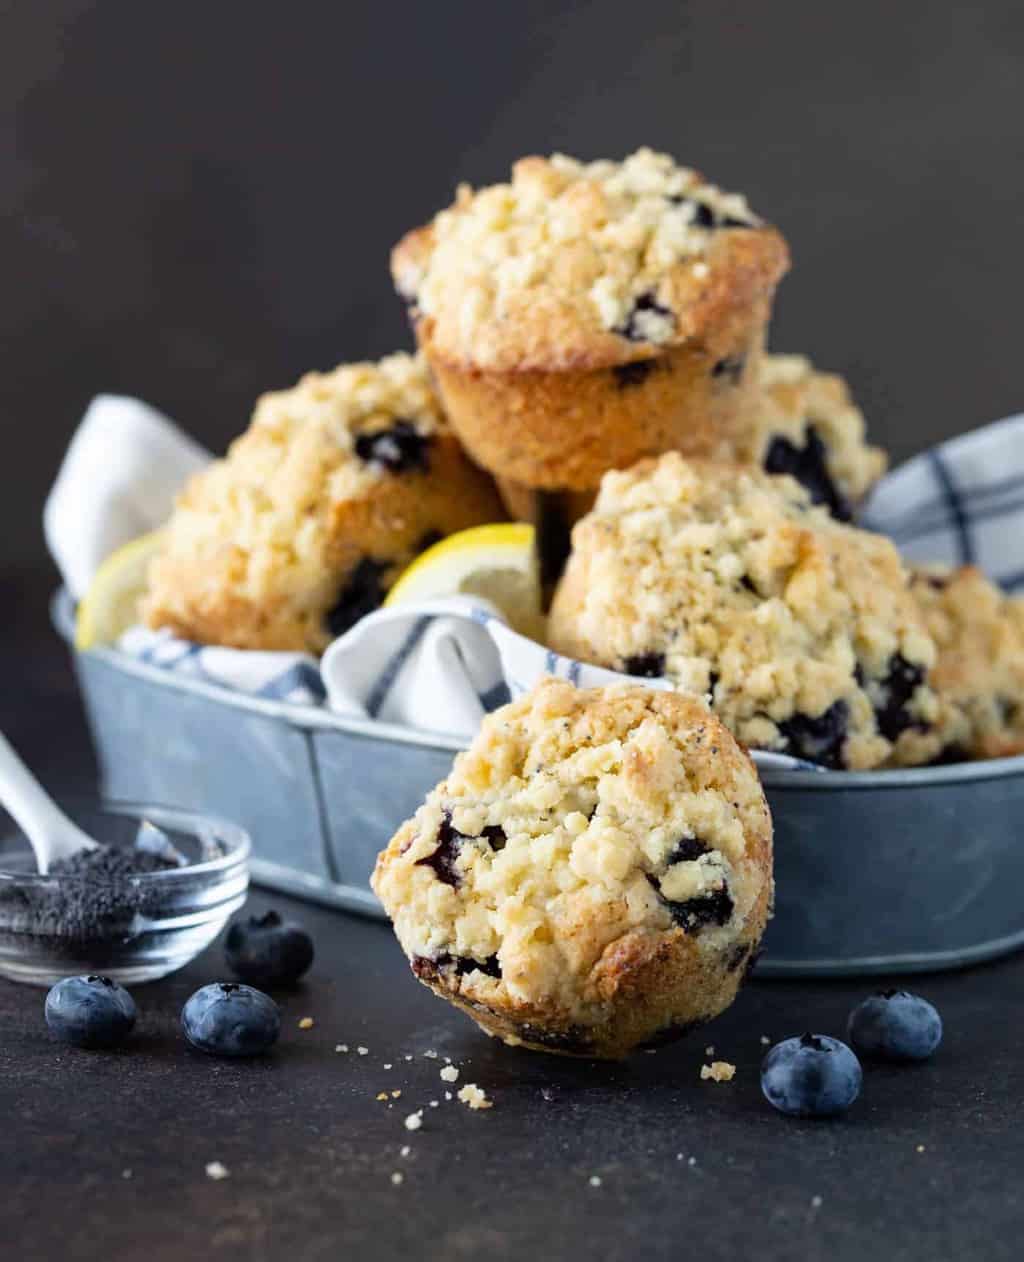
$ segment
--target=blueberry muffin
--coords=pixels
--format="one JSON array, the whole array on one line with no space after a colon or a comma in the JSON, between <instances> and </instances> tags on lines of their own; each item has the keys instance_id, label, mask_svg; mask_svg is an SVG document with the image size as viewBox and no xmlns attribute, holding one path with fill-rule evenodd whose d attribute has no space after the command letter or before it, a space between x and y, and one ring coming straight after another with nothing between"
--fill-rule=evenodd
<instances>
[{"instance_id":1,"label":"blueberry muffin","mask_svg":"<svg viewBox=\"0 0 1024 1262\"><path fill-rule=\"evenodd\" d=\"M618 1058L638 1047L669 1041L718 1014L731 1003L760 943L772 899L772 828L768 807L753 763L700 698L630 684L583 691L562 680L546 679L524 697L489 716L472 744L379 857L372 881L418 978L506 1043L569 1055Z\"/></svg>"},{"instance_id":2,"label":"blueberry muffin","mask_svg":"<svg viewBox=\"0 0 1024 1262\"><path fill-rule=\"evenodd\" d=\"M1008 596L972 565L955 569L937 566L915 569L911 588L938 651L931 682L945 708L938 745L932 736L912 750L912 761L922 761L931 752L946 762L975 758L1002 757L1024 753L1024 598Z\"/></svg>"},{"instance_id":3,"label":"blueberry muffin","mask_svg":"<svg viewBox=\"0 0 1024 1262\"><path fill-rule=\"evenodd\" d=\"M720 435L731 433L757 401L759 360L776 285L789 264L782 235L755 216L741 195L725 193L666 156L643 148L621 162L529 157L514 164L511 182L481 189L459 188L454 204L398 243L391 264L398 290L409 304L418 340L430 363L451 421L473 458L498 477L508 505L521 516L572 518L565 498L594 493L605 470L629 466L641 457L695 445L707 450Z\"/></svg>"},{"instance_id":4,"label":"blueberry muffin","mask_svg":"<svg viewBox=\"0 0 1024 1262\"><path fill-rule=\"evenodd\" d=\"M249 428L232 446L227 456L193 478L179 499L168 527L165 547L152 565L142 613L150 627L167 627L189 640L253 649L318 651L380 603L394 578L418 551L441 536L504 516L492 480L468 461L444 417L421 358L398 353L375 363L346 364L326 374L308 374L293 389L264 395L258 402Z\"/></svg>"},{"instance_id":5,"label":"blueberry muffin","mask_svg":"<svg viewBox=\"0 0 1024 1262\"><path fill-rule=\"evenodd\" d=\"M573 528L573 551L554 600L548 629L552 646L569 655L638 676L665 676L686 690L709 695L715 711L744 745L792 754L832 768L865 769L880 765L908 744L908 736L929 730L937 716L937 701L927 679L936 654L895 549L887 539L835 522L793 479L742 466L687 461L674 452L626 472L606 474L594 511Z\"/></svg>"},{"instance_id":6,"label":"blueberry muffin","mask_svg":"<svg viewBox=\"0 0 1024 1262\"><path fill-rule=\"evenodd\" d=\"M837 520L848 521L888 466L883 450L866 444L865 421L841 377L816 371L806 357L794 355L764 355L760 364L761 403L748 435L740 435L733 452L685 452L689 455L753 462L773 474L790 474L807 489L814 503L824 505Z\"/></svg>"}]
</instances>

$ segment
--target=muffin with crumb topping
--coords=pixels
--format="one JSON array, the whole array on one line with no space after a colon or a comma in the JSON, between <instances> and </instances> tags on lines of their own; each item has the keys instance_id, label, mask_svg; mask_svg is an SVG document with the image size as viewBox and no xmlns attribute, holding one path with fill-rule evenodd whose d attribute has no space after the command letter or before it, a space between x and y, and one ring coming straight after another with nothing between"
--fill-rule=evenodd
<instances>
[{"instance_id":1,"label":"muffin with crumb topping","mask_svg":"<svg viewBox=\"0 0 1024 1262\"><path fill-rule=\"evenodd\" d=\"M926 742L935 740L940 705L928 679L937 655L897 551L888 539L835 521L795 480L746 466L690 461L674 453L605 476L594 510L574 527L572 553L551 608L548 636L553 647L570 656L633 675L668 678L678 686L710 697L713 710L745 746L787 753L835 769L864 770L894 760L927 761Z\"/></svg>"},{"instance_id":2,"label":"muffin with crumb topping","mask_svg":"<svg viewBox=\"0 0 1024 1262\"><path fill-rule=\"evenodd\" d=\"M445 418L421 357L395 353L379 361L341 365L330 373L309 373L293 388L261 397L247 431L231 447L227 456L193 478L180 497L166 531L164 547L151 566L142 612L145 623L195 641L250 649L322 651L328 642L381 603L393 580L418 551L447 534L505 516L492 480L468 460Z\"/></svg>"},{"instance_id":3,"label":"muffin with crumb topping","mask_svg":"<svg viewBox=\"0 0 1024 1262\"><path fill-rule=\"evenodd\" d=\"M495 474L512 511L540 520L567 521L592 496L605 470L627 466L644 456L698 444L705 451L740 427L758 395L759 361L776 285L789 264L782 235L755 216L742 196L723 192L666 156L642 148L621 162L582 163L561 155L517 161L510 182L477 190L461 186L453 205L401 241L392 254L393 278L410 307L419 344L429 360L452 423L475 460Z\"/></svg>"},{"instance_id":4,"label":"muffin with crumb topping","mask_svg":"<svg viewBox=\"0 0 1024 1262\"><path fill-rule=\"evenodd\" d=\"M912 592L937 647L937 659L931 678L944 710L939 732L942 740L926 739L905 761L921 761L928 754L946 762L978 758L1004 757L1024 753L1024 598L1008 596L973 565L954 568L939 565L916 568L912 577Z\"/></svg>"},{"instance_id":5,"label":"muffin with crumb topping","mask_svg":"<svg viewBox=\"0 0 1024 1262\"><path fill-rule=\"evenodd\" d=\"M731 1003L758 950L772 902L772 822L758 775L750 759L700 698L628 684L582 691L564 680L546 679L522 698L487 717L472 744L380 855L372 881L417 978L475 1020L484 1031L513 1045L569 1055L614 1058L676 1038L718 1014Z\"/></svg>"}]
</instances>

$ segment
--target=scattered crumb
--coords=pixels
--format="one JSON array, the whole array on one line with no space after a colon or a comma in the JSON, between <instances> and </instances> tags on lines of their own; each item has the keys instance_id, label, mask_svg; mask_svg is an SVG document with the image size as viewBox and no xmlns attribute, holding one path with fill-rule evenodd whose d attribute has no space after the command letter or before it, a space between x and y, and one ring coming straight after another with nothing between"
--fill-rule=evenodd
<instances>
[{"instance_id":1,"label":"scattered crumb","mask_svg":"<svg viewBox=\"0 0 1024 1262\"><path fill-rule=\"evenodd\" d=\"M385 1071L386 1070L391 1070L393 1066L391 1063L384 1063L383 1067Z\"/></svg>"},{"instance_id":2,"label":"scattered crumb","mask_svg":"<svg viewBox=\"0 0 1024 1262\"><path fill-rule=\"evenodd\" d=\"M315 1023L312 1017L307 1016L299 1020L298 1027L303 1030L307 1030L313 1028Z\"/></svg>"},{"instance_id":3,"label":"scattered crumb","mask_svg":"<svg viewBox=\"0 0 1024 1262\"><path fill-rule=\"evenodd\" d=\"M459 1076L459 1070L455 1066L448 1064L439 1071L439 1075L442 1080L448 1082L453 1083L457 1081Z\"/></svg>"},{"instance_id":4,"label":"scattered crumb","mask_svg":"<svg viewBox=\"0 0 1024 1262\"><path fill-rule=\"evenodd\" d=\"M700 1075L702 1080L712 1079L716 1082L727 1082L732 1080L736 1071L736 1066L728 1062L722 1061L715 1061L710 1065L702 1065Z\"/></svg>"},{"instance_id":5,"label":"scattered crumb","mask_svg":"<svg viewBox=\"0 0 1024 1262\"><path fill-rule=\"evenodd\" d=\"M705 1056L712 1057L715 1053L715 1049L714 1045L710 1045L705 1048Z\"/></svg>"},{"instance_id":6,"label":"scattered crumb","mask_svg":"<svg viewBox=\"0 0 1024 1262\"><path fill-rule=\"evenodd\" d=\"M925 1152L926 1148L924 1144L918 1144L915 1150L919 1153Z\"/></svg>"},{"instance_id":7,"label":"scattered crumb","mask_svg":"<svg viewBox=\"0 0 1024 1262\"><path fill-rule=\"evenodd\" d=\"M356 1050L358 1055L363 1056L367 1055L369 1050L366 1046L357 1046Z\"/></svg>"},{"instance_id":8,"label":"scattered crumb","mask_svg":"<svg viewBox=\"0 0 1024 1262\"><path fill-rule=\"evenodd\" d=\"M766 1035L760 1035L760 1041L761 1045L765 1046L769 1046L771 1042L770 1038Z\"/></svg>"},{"instance_id":9,"label":"scattered crumb","mask_svg":"<svg viewBox=\"0 0 1024 1262\"><path fill-rule=\"evenodd\" d=\"M695 1167L697 1163L697 1160L695 1156L689 1156L687 1164L691 1167Z\"/></svg>"},{"instance_id":10,"label":"scattered crumb","mask_svg":"<svg viewBox=\"0 0 1024 1262\"><path fill-rule=\"evenodd\" d=\"M400 1150L400 1156L404 1157L408 1157L411 1152L411 1147L408 1145L403 1145Z\"/></svg>"},{"instance_id":11,"label":"scattered crumb","mask_svg":"<svg viewBox=\"0 0 1024 1262\"><path fill-rule=\"evenodd\" d=\"M821 1207L823 1203L823 1198L819 1195L814 1195L811 1200L811 1204L812 1208L816 1209Z\"/></svg>"},{"instance_id":12,"label":"scattered crumb","mask_svg":"<svg viewBox=\"0 0 1024 1262\"><path fill-rule=\"evenodd\" d=\"M215 1181L219 1181L229 1177L229 1170L219 1161L213 1161L206 1164L205 1169L206 1176Z\"/></svg>"},{"instance_id":13,"label":"scattered crumb","mask_svg":"<svg viewBox=\"0 0 1024 1262\"><path fill-rule=\"evenodd\" d=\"M446 1064L450 1065L452 1063L452 1059L448 1056L444 1056L443 1058Z\"/></svg>"},{"instance_id":14,"label":"scattered crumb","mask_svg":"<svg viewBox=\"0 0 1024 1262\"><path fill-rule=\"evenodd\" d=\"M397 1099L401 1097L402 1092L399 1088L395 1090L392 1090L391 1095L392 1099Z\"/></svg>"},{"instance_id":15,"label":"scattered crumb","mask_svg":"<svg viewBox=\"0 0 1024 1262\"><path fill-rule=\"evenodd\" d=\"M388 1101L388 1096L387 1092L380 1092L375 1097L377 1101Z\"/></svg>"},{"instance_id":16,"label":"scattered crumb","mask_svg":"<svg viewBox=\"0 0 1024 1262\"><path fill-rule=\"evenodd\" d=\"M437 1051L432 1049L428 1049L423 1052L423 1057L430 1059L437 1059L438 1055Z\"/></svg>"},{"instance_id":17,"label":"scattered crumb","mask_svg":"<svg viewBox=\"0 0 1024 1262\"><path fill-rule=\"evenodd\" d=\"M429 1107L434 1108L439 1107L439 1101L436 1099L432 1099L434 1100L429 1101Z\"/></svg>"},{"instance_id":18,"label":"scattered crumb","mask_svg":"<svg viewBox=\"0 0 1024 1262\"><path fill-rule=\"evenodd\" d=\"M487 1098L485 1092L475 1084L468 1083L458 1091L458 1099L467 1105L470 1109L475 1110L487 1109L493 1107L493 1102Z\"/></svg>"},{"instance_id":19,"label":"scattered crumb","mask_svg":"<svg viewBox=\"0 0 1024 1262\"><path fill-rule=\"evenodd\" d=\"M395 1171L390 1175L391 1183L396 1186L401 1185L404 1180L404 1176L400 1171Z\"/></svg>"},{"instance_id":20,"label":"scattered crumb","mask_svg":"<svg viewBox=\"0 0 1024 1262\"><path fill-rule=\"evenodd\" d=\"M413 1060L413 1058L412 1054L407 1054L403 1057L405 1061L409 1062Z\"/></svg>"},{"instance_id":21,"label":"scattered crumb","mask_svg":"<svg viewBox=\"0 0 1024 1262\"><path fill-rule=\"evenodd\" d=\"M122 1179L130 1179L133 1173L130 1168L127 1168L122 1171Z\"/></svg>"},{"instance_id":22,"label":"scattered crumb","mask_svg":"<svg viewBox=\"0 0 1024 1262\"><path fill-rule=\"evenodd\" d=\"M602 1186L602 1179L596 1175L591 1175L588 1181L590 1186L596 1188Z\"/></svg>"},{"instance_id":23,"label":"scattered crumb","mask_svg":"<svg viewBox=\"0 0 1024 1262\"><path fill-rule=\"evenodd\" d=\"M452 1093L449 1091L444 1091L444 1097L446 1101L451 1101L453 1097Z\"/></svg>"},{"instance_id":24,"label":"scattered crumb","mask_svg":"<svg viewBox=\"0 0 1024 1262\"><path fill-rule=\"evenodd\" d=\"M415 1131L421 1128L422 1124L422 1110L411 1114L405 1118L404 1125L407 1130Z\"/></svg>"},{"instance_id":25,"label":"scattered crumb","mask_svg":"<svg viewBox=\"0 0 1024 1262\"><path fill-rule=\"evenodd\" d=\"M680 1152L676 1154L676 1160L679 1161L683 1160L684 1154Z\"/></svg>"},{"instance_id":26,"label":"scattered crumb","mask_svg":"<svg viewBox=\"0 0 1024 1262\"><path fill-rule=\"evenodd\" d=\"M540 1094L543 1100L549 1103L555 1100L556 1094L555 1089L550 1087L545 1086L540 1088Z\"/></svg>"},{"instance_id":27,"label":"scattered crumb","mask_svg":"<svg viewBox=\"0 0 1024 1262\"><path fill-rule=\"evenodd\" d=\"M335 1053L347 1053L349 1049L348 1045L344 1043L340 1043L335 1046Z\"/></svg>"}]
</instances>

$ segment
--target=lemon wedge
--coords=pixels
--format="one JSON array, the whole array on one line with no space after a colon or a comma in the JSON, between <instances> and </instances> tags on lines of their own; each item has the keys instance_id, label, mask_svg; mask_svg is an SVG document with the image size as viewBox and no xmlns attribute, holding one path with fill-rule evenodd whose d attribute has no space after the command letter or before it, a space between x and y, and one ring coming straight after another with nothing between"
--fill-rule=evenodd
<instances>
[{"instance_id":1,"label":"lemon wedge","mask_svg":"<svg viewBox=\"0 0 1024 1262\"><path fill-rule=\"evenodd\" d=\"M421 554L405 569L384 600L387 607L458 594L482 596L498 607L515 630L534 639L541 639L544 631L539 574L535 551L535 533L532 525L521 523L500 523L474 527L447 537Z\"/></svg>"},{"instance_id":2,"label":"lemon wedge","mask_svg":"<svg viewBox=\"0 0 1024 1262\"><path fill-rule=\"evenodd\" d=\"M138 604L146 589L149 564L161 546L163 531L155 531L140 537L117 549L100 566L77 610L75 645L80 651L114 643L123 632L138 621Z\"/></svg>"}]
</instances>

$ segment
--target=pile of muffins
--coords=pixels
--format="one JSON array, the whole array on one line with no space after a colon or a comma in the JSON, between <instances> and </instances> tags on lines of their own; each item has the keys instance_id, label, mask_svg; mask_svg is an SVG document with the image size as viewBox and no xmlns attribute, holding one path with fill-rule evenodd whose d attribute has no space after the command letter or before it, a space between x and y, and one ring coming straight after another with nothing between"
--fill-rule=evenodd
<instances>
[{"instance_id":1,"label":"pile of muffins","mask_svg":"<svg viewBox=\"0 0 1024 1262\"><path fill-rule=\"evenodd\" d=\"M509 184L458 190L454 204L399 242L391 257L395 284L408 309L420 351L306 376L295 388L262 397L246 433L182 494L151 572L143 619L189 639L243 648L319 651L379 604L402 569L429 544L466 527L511 516L535 523L542 577L551 600L549 644L570 655L640 677L660 676L708 697L714 711L746 746L787 752L832 768L857 770L1004 755L1024 750L1024 605L1005 597L975 569L908 572L889 541L849 524L887 462L866 440L864 421L844 383L797 356L767 354L763 348L776 288L790 261L783 236L753 213L742 196L723 192L666 156L643 148L621 162L530 158L515 163Z\"/></svg>"},{"instance_id":2,"label":"pile of muffins","mask_svg":"<svg viewBox=\"0 0 1024 1262\"><path fill-rule=\"evenodd\" d=\"M789 265L785 239L746 205L665 156L642 149L620 163L531 158L516 163L509 184L458 192L454 204L398 243L391 263L420 349L305 377L295 388L261 398L246 434L183 492L150 573L144 620L201 643L318 652L380 603L404 566L439 537L509 516L534 522L552 648L635 678L590 691L551 678L486 719L473 743L381 854L372 881L418 978L505 1042L572 1055L615 1057L677 1037L725 1009L754 961L772 904L772 819L749 748L786 752L833 769L859 770L1024 752L1024 610L973 569L906 569L890 540L852 525L859 505L886 468L844 383L801 358L764 351L775 288ZM675 690L651 690L649 678L669 679Z\"/></svg>"}]
</instances>

